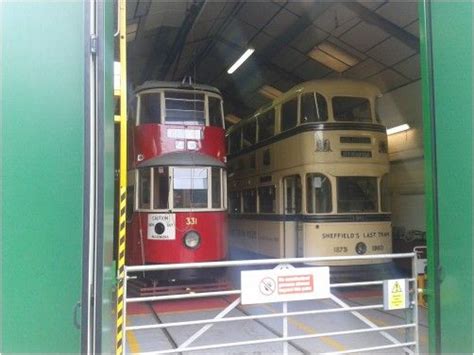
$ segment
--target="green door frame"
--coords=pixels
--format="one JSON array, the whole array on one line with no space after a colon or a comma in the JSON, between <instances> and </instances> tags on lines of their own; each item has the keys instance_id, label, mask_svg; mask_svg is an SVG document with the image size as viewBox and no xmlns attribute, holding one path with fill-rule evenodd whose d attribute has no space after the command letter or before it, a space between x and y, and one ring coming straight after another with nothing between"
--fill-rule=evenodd
<instances>
[{"instance_id":1,"label":"green door frame","mask_svg":"<svg viewBox=\"0 0 474 355\"><path fill-rule=\"evenodd\" d=\"M472 90L472 56L473 4L469 1L444 2L423 0L419 4L422 85L423 93L424 142L425 156L425 183L428 259L428 287L427 291L429 315L429 353L473 353L473 327L472 284L473 280L472 205L472 107L473 103Z\"/></svg>"}]
</instances>

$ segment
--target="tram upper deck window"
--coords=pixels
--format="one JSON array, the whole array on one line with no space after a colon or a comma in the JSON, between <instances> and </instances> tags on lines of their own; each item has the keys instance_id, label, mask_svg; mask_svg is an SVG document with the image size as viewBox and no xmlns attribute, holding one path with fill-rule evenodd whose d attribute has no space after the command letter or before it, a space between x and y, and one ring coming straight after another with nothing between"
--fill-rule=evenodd
<instances>
[{"instance_id":1,"label":"tram upper deck window","mask_svg":"<svg viewBox=\"0 0 474 355\"><path fill-rule=\"evenodd\" d=\"M347 177L337 177L337 189L338 211L340 213L369 212L378 212L378 206L377 197L378 193L377 182L377 177L368 177L351 176Z\"/></svg>"},{"instance_id":2,"label":"tram upper deck window","mask_svg":"<svg viewBox=\"0 0 474 355\"><path fill-rule=\"evenodd\" d=\"M327 102L325 98L321 94L317 93L306 93L301 96L301 123L314 122L318 122L327 121L328 117Z\"/></svg>"},{"instance_id":3,"label":"tram upper deck window","mask_svg":"<svg viewBox=\"0 0 474 355\"><path fill-rule=\"evenodd\" d=\"M256 142L256 120L253 119L244 126L242 130L242 142L243 148L245 148L254 145Z\"/></svg>"},{"instance_id":4,"label":"tram upper deck window","mask_svg":"<svg viewBox=\"0 0 474 355\"><path fill-rule=\"evenodd\" d=\"M270 138L274 136L275 128L275 110L273 109L269 109L271 110L265 112L262 114L257 118L258 126L258 140L261 141Z\"/></svg>"},{"instance_id":5,"label":"tram upper deck window","mask_svg":"<svg viewBox=\"0 0 474 355\"><path fill-rule=\"evenodd\" d=\"M161 93L146 93L140 95L140 111L139 124L157 124L161 123Z\"/></svg>"},{"instance_id":6,"label":"tram upper deck window","mask_svg":"<svg viewBox=\"0 0 474 355\"><path fill-rule=\"evenodd\" d=\"M337 121L364 122L372 122L372 118L370 104L369 100L367 98L355 97L348 97L340 96L338 97L333 97L332 100L334 119Z\"/></svg>"},{"instance_id":7,"label":"tram upper deck window","mask_svg":"<svg viewBox=\"0 0 474 355\"><path fill-rule=\"evenodd\" d=\"M331 183L328 177L322 174L315 173L311 174L306 174L306 181L307 186L306 190L307 198L307 213L328 213L332 211L332 200Z\"/></svg>"},{"instance_id":8,"label":"tram upper deck window","mask_svg":"<svg viewBox=\"0 0 474 355\"><path fill-rule=\"evenodd\" d=\"M165 93L165 120L167 124L190 125L205 125L205 112L204 105L205 107L204 94L200 93L180 92L169 91Z\"/></svg>"},{"instance_id":9,"label":"tram upper deck window","mask_svg":"<svg viewBox=\"0 0 474 355\"><path fill-rule=\"evenodd\" d=\"M224 127L223 122L223 114L222 110L221 101L219 98L208 96L209 120L209 125L212 126L223 128Z\"/></svg>"},{"instance_id":10,"label":"tram upper deck window","mask_svg":"<svg viewBox=\"0 0 474 355\"><path fill-rule=\"evenodd\" d=\"M281 107L281 131L285 131L296 126L297 124L297 98L296 98L284 103Z\"/></svg>"},{"instance_id":11,"label":"tram upper deck window","mask_svg":"<svg viewBox=\"0 0 474 355\"><path fill-rule=\"evenodd\" d=\"M179 168L174 168L173 191L174 208L208 208L208 168Z\"/></svg>"}]
</instances>

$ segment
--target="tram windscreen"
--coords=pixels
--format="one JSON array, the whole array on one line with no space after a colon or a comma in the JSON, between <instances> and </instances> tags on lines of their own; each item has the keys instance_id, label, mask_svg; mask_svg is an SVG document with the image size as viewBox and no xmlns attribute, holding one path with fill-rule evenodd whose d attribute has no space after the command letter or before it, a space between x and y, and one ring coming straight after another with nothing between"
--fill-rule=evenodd
<instances>
[{"instance_id":1,"label":"tram windscreen","mask_svg":"<svg viewBox=\"0 0 474 355\"><path fill-rule=\"evenodd\" d=\"M167 124L190 125L205 125L205 107L204 94L196 93L170 91L165 93L165 120Z\"/></svg>"},{"instance_id":2,"label":"tram windscreen","mask_svg":"<svg viewBox=\"0 0 474 355\"><path fill-rule=\"evenodd\" d=\"M173 190L174 208L208 208L208 168L174 168Z\"/></svg>"},{"instance_id":3,"label":"tram windscreen","mask_svg":"<svg viewBox=\"0 0 474 355\"><path fill-rule=\"evenodd\" d=\"M340 213L378 212L378 200L377 177L360 177L337 177L337 189L338 211Z\"/></svg>"},{"instance_id":4,"label":"tram windscreen","mask_svg":"<svg viewBox=\"0 0 474 355\"><path fill-rule=\"evenodd\" d=\"M372 118L369 100L367 98L353 97L348 97L340 96L338 97L333 97L332 102L334 115L334 119L337 121L362 122L372 122Z\"/></svg>"}]
</instances>

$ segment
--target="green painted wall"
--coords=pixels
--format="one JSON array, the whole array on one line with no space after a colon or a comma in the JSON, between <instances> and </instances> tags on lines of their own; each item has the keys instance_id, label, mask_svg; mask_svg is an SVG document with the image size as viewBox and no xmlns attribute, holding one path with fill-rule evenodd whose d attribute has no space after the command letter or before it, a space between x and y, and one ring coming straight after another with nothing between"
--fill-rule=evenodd
<instances>
[{"instance_id":1,"label":"green painted wall","mask_svg":"<svg viewBox=\"0 0 474 355\"><path fill-rule=\"evenodd\" d=\"M1 33L2 39L2 106L2 246L2 352L78 352L80 348L80 331L73 326L73 306L81 299L83 218L83 129L84 103L83 96L84 56L84 41L83 37L84 11L82 2L48 2L2 3Z\"/></svg>"},{"instance_id":2,"label":"green painted wall","mask_svg":"<svg viewBox=\"0 0 474 355\"><path fill-rule=\"evenodd\" d=\"M115 313L116 295L113 291L116 284L116 271L113 252L113 241L114 237L113 233L114 213L114 174L115 169L114 164L114 121L113 80L114 40L113 36L114 30L114 10L112 1L107 1L102 3L104 6L103 19L104 27L100 30L103 38L103 68L102 77L104 85L100 90L102 90L104 99L103 105L104 115L98 119L102 121L104 129L103 134L104 147L103 164L103 171L104 187L102 193L104 203L103 207L104 211L103 226L103 253L102 268L103 272L102 295L102 337L101 341L103 353L111 353L115 351L115 329L116 317Z\"/></svg>"},{"instance_id":3,"label":"green painted wall","mask_svg":"<svg viewBox=\"0 0 474 355\"><path fill-rule=\"evenodd\" d=\"M421 3L420 10L424 103L426 180L429 258L429 289L430 351L448 353L473 353L473 292L472 193L473 178L472 173L472 122L473 94L472 89L473 79L472 64L473 4L469 2L451 2L434 1Z\"/></svg>"}]
</instances>

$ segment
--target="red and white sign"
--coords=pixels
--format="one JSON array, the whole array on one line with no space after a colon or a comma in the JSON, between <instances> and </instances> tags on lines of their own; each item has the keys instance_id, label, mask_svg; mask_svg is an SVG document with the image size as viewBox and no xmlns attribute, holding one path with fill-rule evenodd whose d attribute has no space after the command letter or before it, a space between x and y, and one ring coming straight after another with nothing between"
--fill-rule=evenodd
<instances>
[{"instance_id":1,"label":"red and white sign","mask_svg":"<svg viewBox=\"0 0 474 355\"><path fill-rule=\"evenodd\" d=\"M241 304L254 304L272 302L280 302L301 300L330 298L329 275L329 267L310 267L296 268L289 266L278 266L277 268L268 270L241 271Z\"/></svg>"}]
</instances>

